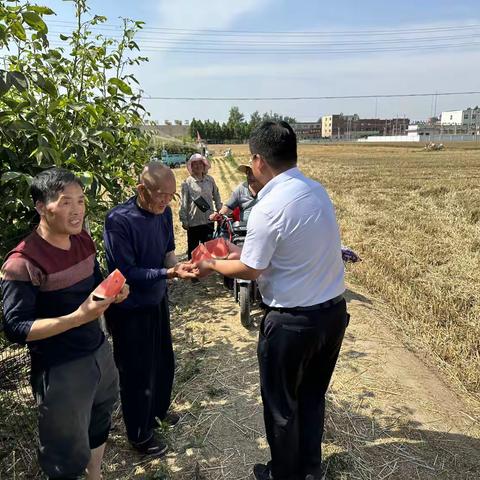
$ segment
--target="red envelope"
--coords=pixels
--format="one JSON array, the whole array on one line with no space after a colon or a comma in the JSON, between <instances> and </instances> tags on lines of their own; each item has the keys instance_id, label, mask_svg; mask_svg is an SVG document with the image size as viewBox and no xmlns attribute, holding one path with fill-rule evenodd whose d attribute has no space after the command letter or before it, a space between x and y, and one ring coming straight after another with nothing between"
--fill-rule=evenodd
<instances>
[{"instance_id":1,"label":"red envelope","mask_svg":"<svg viewBox=\"0 0 480 480\"><path fill-rule=\"evenodd\" d=\"M93 295L99 299L103 299L107 298L114 297L119 294L125 284L126 280L122 273L116 268L112 273L97 286L93 293Z\"/></svg>"},{"instance_id":2,"label":"red envelope","mask_svg":"<svg viewBox=\"0 0 480 480\"><path fill-rule=\"evenodd\" d=\"M226 259L230 253L229 248L224 238L216 238L206 242L204 245L212 257L218 259Z\"/></svg>"},{"instance_id":3,"label":"red envelope","mask_svg":"<svg viewBox=\"0 0 480 480\"><path fill-rule=\"evenodd\" d=\"M199 263L203 260L208 260L212 258L212 256L205 246L204 244L200 243L192 252L192 261L195 263Z\"/></svg>"}]
</instances>

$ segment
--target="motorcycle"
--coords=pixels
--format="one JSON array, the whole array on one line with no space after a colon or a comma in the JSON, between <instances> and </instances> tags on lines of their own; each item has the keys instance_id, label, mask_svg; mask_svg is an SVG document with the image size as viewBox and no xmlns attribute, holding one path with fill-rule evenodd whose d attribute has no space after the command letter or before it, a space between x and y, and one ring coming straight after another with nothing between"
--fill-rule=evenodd
<instances>
[{"instance_id":1,"label":"motorcycle","mask_svg":"<svg viewBox=\"0 0 480 480\"><path fill-rule=\"evenodd\" d=\"M260 295L256 281L225 277L224 282L226 287L233 291L234 297L240 308L240 321L245 328L249 328L252 324L253 320L250 313L252 305L260 298ZM245 240L247 230L246 227L246 222L234 221L229 216L222 216L222 220L217 223L217 228L214 237L223 237L238 246L242 246Z\"/></svg>"}]
</instances>

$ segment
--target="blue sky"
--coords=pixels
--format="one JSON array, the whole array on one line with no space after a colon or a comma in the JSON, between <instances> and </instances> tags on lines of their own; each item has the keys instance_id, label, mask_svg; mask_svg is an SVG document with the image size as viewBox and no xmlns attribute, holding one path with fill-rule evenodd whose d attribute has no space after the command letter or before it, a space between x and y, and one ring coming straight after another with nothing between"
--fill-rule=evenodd
<instances>
[{"instance_id":1,"label":"blue sky","mask_svg":"<svg viewBox=\"0 0 480 480\"><path fill-rule=\"evenodd\" d=\"M373 95L399 93L462 91L480 90L480 11L477 0L403 0L399 2L346 0L342 1L304 0L209 0L140 0L134 1L90 0L91 13L108 16L108 25L118 25L122 16L147 22L139 40L150 60L134 72L145 92L150 96L183 97L267 97ZM329 113L357 113L365 117L404 117L423 119L431 115L433 108L432 97L392 99L267 101L213 101L145 100L144 104L151 113L151 118L158 121L196 118L226 120L231 105L237 105L247 117L254 111L272 111L296 117L299 121L310 121ZM56 0L40 2L56 10L55 23L50 24L52 31L69 30L66 23L73 20L73 4ZM480 96L437 97L437 112L480 104ZM311 55L315 42L324 53ZM396 51L377 51L390 46L401 48ZM224 30L222 34L210 32L201 33L197 30ZM234 53L230 50L252 50L256 53ZM210 52L221 49L224 53Z\"/></svg>"}]
</instances>

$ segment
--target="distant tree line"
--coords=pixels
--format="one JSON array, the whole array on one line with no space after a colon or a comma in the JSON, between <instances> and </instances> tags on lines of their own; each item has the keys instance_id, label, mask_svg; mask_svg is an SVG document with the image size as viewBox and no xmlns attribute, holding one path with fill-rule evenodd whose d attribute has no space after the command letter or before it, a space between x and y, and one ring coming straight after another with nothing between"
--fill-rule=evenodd
<instances>
[{"instance_id":1,"label":"distant tree line","mask_svg":"<svg viewBox=\"0 0 480 480\"><path fill-rule=\"evenodd\" d=\"M229 112L229 117L226 123L220 123L217 121L212 121L208 120L204 121L193 118L190 123L189 130L190 135L194 140L199 136L203 139L215 143L229 142L233 143L245 141L249 136L252 130L261 122L267 120L284 120L290 123L295 123L295 118L281 115L272 112L261 114L257 111L251 114L248 122L237 106L233 106Z\"/></svg>"}]
</instances>

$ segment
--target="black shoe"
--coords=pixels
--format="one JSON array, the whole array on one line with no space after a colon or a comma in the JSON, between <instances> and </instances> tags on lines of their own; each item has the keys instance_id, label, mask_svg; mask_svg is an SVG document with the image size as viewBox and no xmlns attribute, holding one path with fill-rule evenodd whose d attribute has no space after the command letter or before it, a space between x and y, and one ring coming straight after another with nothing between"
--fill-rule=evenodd
<instances>
[{"instance_id":1,"label":"black shoe","mask_svg":"<svg viewBox=\"0 0 480 480\"><path fill-rule=\"evenodd\" d=\"M167 452L168 448L167 444L159 438L153 435L150 439L144 442L139 444L131 443L132 447L140 453L144 455L157 456L162 456Z\"/></svg>"},{"instance_id":2,"label":"black shoe","mask_svg":"<svg viewBox=\"0 0 480 480\"><path fill-rule=\"evenodd\" d=\"M253 472L256 480L272 480L270 469L268 465L260 464L255 464L253 468Z\"/></svg>"},{"instance_id":3,"label":"black shoe","mask_svg":"<svg viewBox=\"0 0 480 480\"><path fill-rule=\"evenodd\" d=\"M176 426L179 422L181 418L182 417L178 414L174 412L168 412L166 416L162 421L170 427L172 427Z\"/></svg>"}]
</instances>

